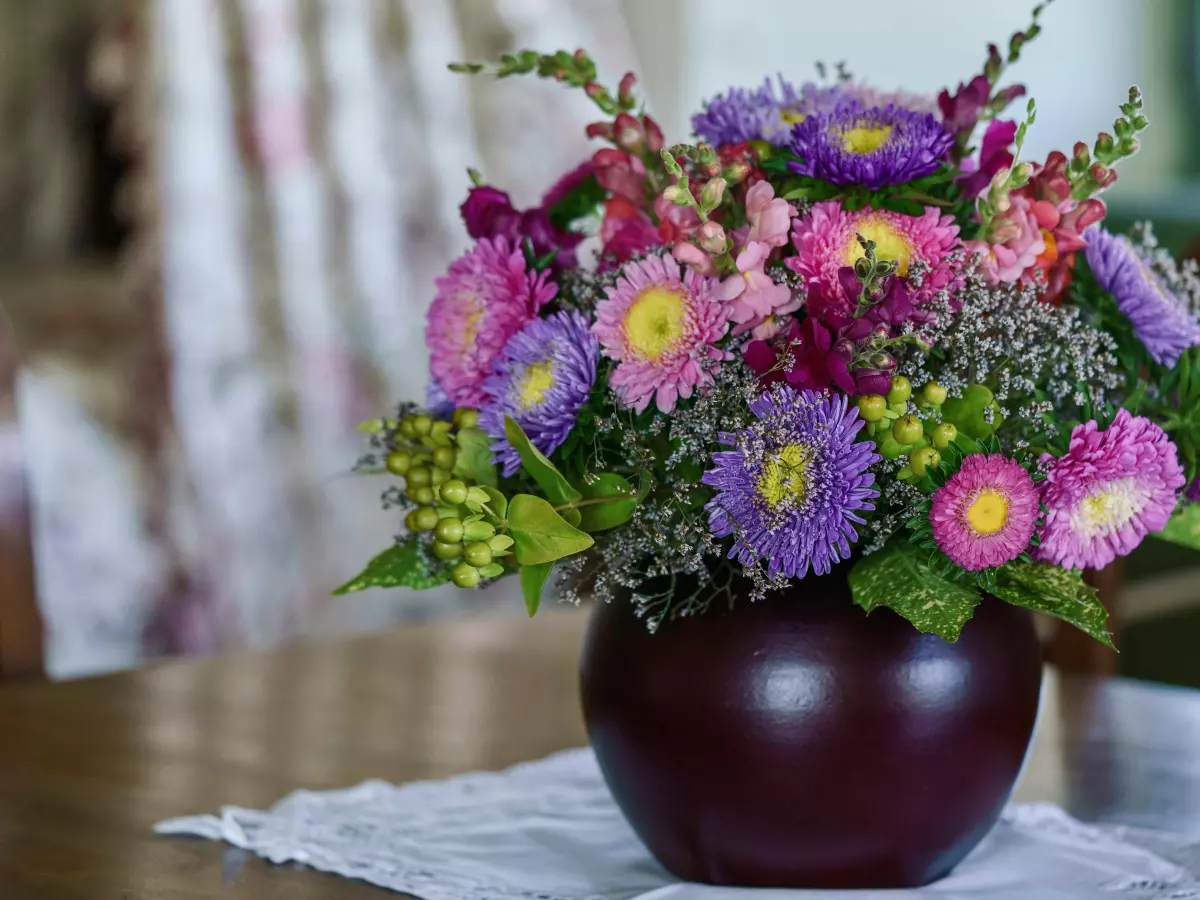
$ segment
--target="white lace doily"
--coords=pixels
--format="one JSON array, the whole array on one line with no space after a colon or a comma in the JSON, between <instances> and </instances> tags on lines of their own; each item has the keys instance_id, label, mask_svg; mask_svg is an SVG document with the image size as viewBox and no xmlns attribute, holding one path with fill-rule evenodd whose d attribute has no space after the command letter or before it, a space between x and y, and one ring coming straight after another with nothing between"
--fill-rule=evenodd
<instances>
[{"instance_id":1,"label":"white lace doily","mask_svg":"<svg viewBox=\"0 0 1200 900\"><path fill-rule=\"evenodd\" d=\"M322 792L296 791L267 812L225 806L220 815L172 819L156 826L161 835L196 835L237 845L278 864L291 861L430 900L813 900L985 900L1040 898L1092 900L1109 894L1130 900L1200 900L1200 846L1166 834L1135 829L1085 826L1051 805L1010 805L994 831L949 877L928 887L906 891L753 891L679 883L655 862L625 822L606 789L591 750L572 750L498 773L474 773L445 780L396 785L372 780L346 790Z\"/></svg>"}]
</instances>

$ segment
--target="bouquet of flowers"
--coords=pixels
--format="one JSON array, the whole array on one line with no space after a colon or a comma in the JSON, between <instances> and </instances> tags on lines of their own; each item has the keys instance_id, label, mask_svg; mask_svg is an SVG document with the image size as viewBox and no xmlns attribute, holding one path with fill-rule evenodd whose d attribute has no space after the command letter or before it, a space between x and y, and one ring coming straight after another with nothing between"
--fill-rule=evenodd
<instances>
[{"instance_id":1,"label":"bouquet of flowers","mask_svg":"<svg viewBox=\"0 0 1200 900\"><path fill-rule=\"evenodd\" d=\"M1147 126L1139 91L1132 87L1111 132L1039 161L1021 158L1036 109L1031 99L1017 118L1004 117L1025 88L1000 82L1039 28L1037 8L1029 28L989 51L982 73L935 98L876 90L839 70L821 83L773 82L712 97L692 119L696 142L670 145L639 103L631 73L613 91L597 82L595 64L584 51L506 55L499 64L454 64L455 71L511 76L533 74L582 89L603 115L586 130L606 146L555 184L536 208L522 209L476 174L461 213L474 245L439 279L426 326L432 380L425 408L404 403L394 416L367 424L373 446L359 466L403 479L385 490L384 505L404 511L405 531L341 592L373 586L455 584L466 589L517 572L532 615L553 572L561 576L563 598L631 602L650 630L719 602L753 601L802 579L838 574L862 608L890 607L921 629L954 641L983 593L1061 617L1107 644L1106 615L1080 570L1101 568L1169 525L1194 494L1200 426L1200 283L1194 263L1177 264L1144 225L1125 237L1105 231L1103 193ZM1196 544L1191 528L1172 527L1168 534Z\"/></svg>"}]
</instances>

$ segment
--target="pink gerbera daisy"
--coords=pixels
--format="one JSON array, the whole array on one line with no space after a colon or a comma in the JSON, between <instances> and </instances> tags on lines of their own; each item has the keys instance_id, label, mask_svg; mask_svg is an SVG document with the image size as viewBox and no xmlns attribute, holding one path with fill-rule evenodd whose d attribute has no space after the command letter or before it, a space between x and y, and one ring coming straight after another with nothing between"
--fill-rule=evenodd
<instances>
[{"instance_id":1,"label":"pink gerbera daisy","mask_svg":"<svg viewBox=\"0 0 1200 900\"><path fill-rule=\"evenodd\" d=\"M1173 512L1186 479L1177 457L1177 449L1158 425L1143 417L1135 417L1122 408L1108 429L1101 431L1094 420L1074 428L1067 453L1053 462L1043 487L1043 501L1048 511L1035 558L1070 568L1102 568L1117 557L1129 554L1147 534L1164 529Z\"/></svg>"},{"instance_id":2,"label":"pink gerbera daisy","mask_svg":"<svg viewBox=\"0 0 1200 900\"><path fill-rule=\"evenodd\" d=\"M810 285L815 281L825 295L835 295L839 291L838 272L842 267L851 266L864 255L856 234L875 242L877 257L897 261L899 275L904 278L915 261L924 262L932 268L920 287L913 292L912 299L918 305L931 299L937 291L953 287L958 279L959 261L949 259L950 253L960 245L959 230L951 215L943 215L935 207L927 207L923 216L911 216L889 211L866 208L855 211L844 210L839 200L816 203L807 216L797 220L793 232L793 242L799 254L785 262Z\"/></svg>"},{"instance_id":3,"label":"pink gerbera daisy","mask_svg":"<svg viewBox=\"0 0 1200 900\"><path fill-rule=\"evenodd\" d=\"M601 343L603 354L619 363L608 380L623 403L641 413L654 398L660 411L672 412L679 397L689 398L697 386L710 383L721 362L733 357L712 345L727 333L726 306L717 299L718 280L702 276L688 268L682 271L679 263L669 256L654 256L625 264L615 285L608 289L606 298L598 304L593 330Z\"/></svg>"},{"instance_id":4,"label":"pink gerbera daisy","mask_svg":"<svg viewBox=\"0 0 1200 900\"><path fill-rule=\"evenodd\" d=\"M508 340L556 294L557 288L546 273L529 271L523 253L503 236L480 239L473 248L452 263L447 273L436 281L437 293L427 315L426 341L430 351L430 364L433 377L456 406L478 408L487 399L481 385L491 372L493 363Z\"/></svg>"},{"instance_id":5,"label":"pink gerbera daisy","mask_svg":"<svg viewBox=\"0 0 1200 900\"><path fill-rule=\"evenodd\" d=\"M1016 558L1027 549L1034 533L1039 509L1038 491L1028 471L1016 461L999 455L976 454L965 457L959 471L949 478L933 495L931 509L932 532L939 548L956 564L969 571L977 571L1003 565Z\"/></svg>"}]
</instances>

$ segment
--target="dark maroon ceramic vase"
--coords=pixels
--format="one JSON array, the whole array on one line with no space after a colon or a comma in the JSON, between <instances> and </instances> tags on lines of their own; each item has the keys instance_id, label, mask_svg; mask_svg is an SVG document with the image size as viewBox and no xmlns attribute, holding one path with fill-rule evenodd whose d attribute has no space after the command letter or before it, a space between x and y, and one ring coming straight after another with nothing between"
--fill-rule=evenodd
<instances>
[{"instance_id":1,"label":"dark maroon ceramic vase","mask_svg":"<svg viewBox=\"0 0 1200 900\"><path fill-rule=\"evenodd\" d=\"M632 826L657 859L680 879L720 885L758 887L895 888L923 885L945 875L980 841L996 821L1018 777L1034 729L1041 681L1041 653L1030 614L987 596L954 644L920 632L886 608L868 615L852 604L843 571L806 579L768 599L665 624L651 636L628 604L599 604L590 623L582 658L582 701L590 738L609 788Z\"/></svg>"}]
</instances>

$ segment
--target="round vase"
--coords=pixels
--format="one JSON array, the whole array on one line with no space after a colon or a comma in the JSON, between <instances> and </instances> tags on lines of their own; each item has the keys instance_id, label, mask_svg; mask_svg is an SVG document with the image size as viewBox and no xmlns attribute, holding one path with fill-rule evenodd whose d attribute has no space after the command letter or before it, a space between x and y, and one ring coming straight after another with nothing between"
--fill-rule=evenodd
<instances>
[{"instance_id":1,"label":"round vase","mask_svg":"<svg viewBox=\"0 0 1200 900\"><path fill-rule=\"evenodd\" d=\"M664 623L652 636L628 603L597 604L584 643L581 674L582 702L588 733L607 784L628 821L655 857L677 877L689 881L744 887L894 888L921 886L947 874L990 831L1011 793L1028 749L1037 713L1042 673L1040 646L1028 611L985 596L955 644L920 632L887 608L868 614L852 604L844 566L824 578L811 576L759 602L719 603L703 615Z\"/></svg>"}]
</instances>

